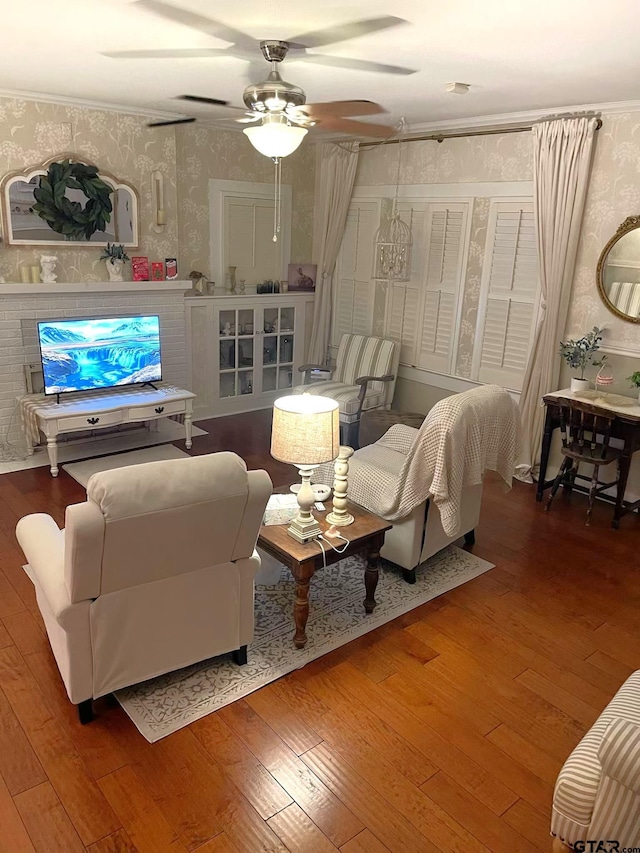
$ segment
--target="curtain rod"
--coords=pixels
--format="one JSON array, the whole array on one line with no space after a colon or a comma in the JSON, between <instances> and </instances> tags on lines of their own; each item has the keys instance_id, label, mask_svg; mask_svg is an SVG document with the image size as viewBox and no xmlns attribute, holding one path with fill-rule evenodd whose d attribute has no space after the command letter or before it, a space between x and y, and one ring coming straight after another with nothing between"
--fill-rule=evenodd
<instances>
[{"instance_id":1,"label":"curtain rod","mask_svg":"<svg viewBox=\"0 0 640 853\"><path fill-rule=\"evenodd\" d=\"M473 131L458 133L435 133L435 134L393 139L364 143L360 144L359 149L375 147L382 145L405 143L416 141L437 141L439 144L448 139L472 137L479 136L526 132L532 130L532 125L527 126ZM596 125L596 131L602 127L602 120L598 118Z\"/></svg>"}]
</instances>

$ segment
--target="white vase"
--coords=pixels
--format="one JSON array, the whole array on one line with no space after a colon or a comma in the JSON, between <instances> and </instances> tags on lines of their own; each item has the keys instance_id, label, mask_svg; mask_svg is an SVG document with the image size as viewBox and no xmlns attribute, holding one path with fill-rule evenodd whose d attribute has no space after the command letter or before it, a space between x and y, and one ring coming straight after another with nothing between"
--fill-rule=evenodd
<instances>
[{"instance_id":1,"label":"white vase","mask_svg":"<svg viewBox=\"0 0 640 853\"><path fill-rule=\"evenodd\" d=\"M106 260L106 266L109 277L109 281L114 282L123 282L123 271L124 261L120 259L108 258Z\"/></svg>"},{"instance_id":2,"label":"white vase","mask_svg":"<svg viewBox=\"0 0 640 853\"><path fill-rule=\"evenodd\" d=\"M580 394L585 392L589 390L590 382L586 379L571 378L571 392L575 394Z\"/></svg>"}]
</instances>

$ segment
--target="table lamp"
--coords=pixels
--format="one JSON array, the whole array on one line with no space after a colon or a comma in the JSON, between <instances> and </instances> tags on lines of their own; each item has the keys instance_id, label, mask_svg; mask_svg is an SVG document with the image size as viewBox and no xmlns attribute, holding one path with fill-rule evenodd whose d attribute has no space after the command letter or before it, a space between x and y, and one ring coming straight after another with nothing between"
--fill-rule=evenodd
<instances>
[{"instance_id":1,"label":"table lamp","mask_svg":"<svg viewBox=\"0 0 640 853\"><path fill-rule=\"evenodd\" d=\"M321 528L311 511L315 498L310 482L311 473L319 464L334 460L339 453L339 407L337 402L328 398L306 394L279 397L274 403L271 445L271 454L276 460L294 465L299 469L302 483L297 498L299 509L298 514L289 527L287 532L301 544L320 536Z\"/></svg>"}]
</instances>

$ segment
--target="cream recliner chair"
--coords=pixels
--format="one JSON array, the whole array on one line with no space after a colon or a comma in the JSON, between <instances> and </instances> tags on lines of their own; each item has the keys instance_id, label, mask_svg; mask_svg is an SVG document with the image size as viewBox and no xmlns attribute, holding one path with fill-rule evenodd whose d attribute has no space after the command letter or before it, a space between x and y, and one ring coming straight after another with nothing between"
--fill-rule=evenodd
<instances>
[{"instance_id":1,"label":"cream recliner chair","mask_svg":"<svg viewBox=\"0 0 640 853\"><path fill-rule=\"evenodd\" d=\"M192 458L154 462L93 474L87 485L87 502L67 507L64 531L46 514L33 514L20 520L15 533L28 561L26 570L35 585L37 599L56 661L71 702L78 705L81 722L92 719L92 700L118 689L232 650L237 663L246 663L247 647L254 635L254 578L261 564L254 547L272 484L266 471L247 471L244 461L234 453L223 452Z\"/></svg>"}]
</instances>

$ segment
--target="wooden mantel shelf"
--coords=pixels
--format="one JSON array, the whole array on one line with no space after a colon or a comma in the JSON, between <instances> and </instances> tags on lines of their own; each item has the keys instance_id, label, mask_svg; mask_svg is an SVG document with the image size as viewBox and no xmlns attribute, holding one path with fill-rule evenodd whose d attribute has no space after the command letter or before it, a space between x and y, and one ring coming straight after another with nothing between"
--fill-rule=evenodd
<instances>
[{"instance_id":1,"label":"wooden mantel shelf","mask_svg":"<svg viewBox=\"0 0 640 853\"><path fill-rule=\"evenodd\" d=\"M109 281L67 283L63 282L47 283L0 283L0 296L8 296L19 297L25 295L47 295L64 293L85 294L101 294L113 292L127 292L131 293L181 291L192 290L192 281L174 280L168 281L109 282Z\"/></svg>"}]
</instances>

